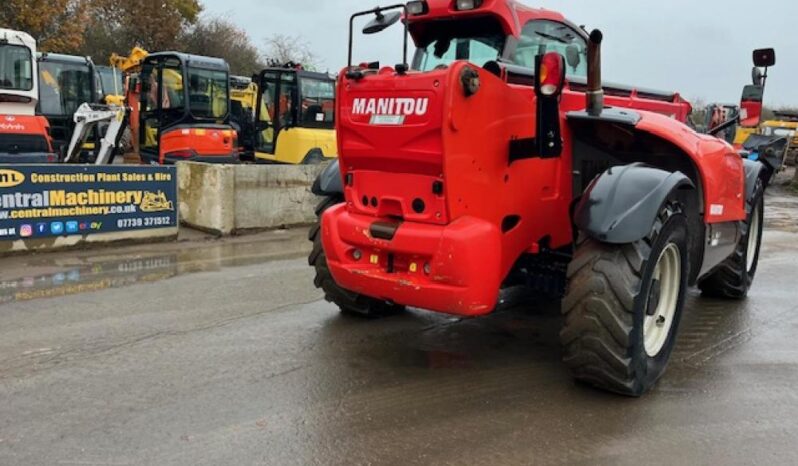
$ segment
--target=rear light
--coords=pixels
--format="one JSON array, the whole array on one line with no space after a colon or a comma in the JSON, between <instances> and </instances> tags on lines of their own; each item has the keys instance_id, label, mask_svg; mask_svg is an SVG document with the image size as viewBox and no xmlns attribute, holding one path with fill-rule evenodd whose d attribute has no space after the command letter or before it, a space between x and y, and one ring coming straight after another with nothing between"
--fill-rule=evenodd
<instances>
[{"instance_id":1,"label":"rear light","mask_svg":"<svg viewBox=\"0 0 798 466\"><path fill-rule=\"evenodd\" d=\"M464 11L473 10L480 7L484 0L456 0L455 5L455 9L458 11Z\"/></svg>"},{"instance_id":2,"label":"rear light","mask_svg":"<svg viewBox=\"0 0 798 466\"><path fill-rule=\"evenodd\" d=\"M409 15L413 16L417 16L422 15L428 13L428 6L426 1L412 1L407 3L407 10Z\"/></svg>"},{"instance_id":3,"label":"rear light","mask_svg":"<svg viewBox=\"0 0 798 466\"><path fill-rule=\"evenodd\" d=\"M542 95L547 96L551 96L558 95L561 91L564 83L565 73L565 65L563 56L556 52L551 52L544 55L541 61L539 75L539 90Z\"/></svg>"}]
</instances>

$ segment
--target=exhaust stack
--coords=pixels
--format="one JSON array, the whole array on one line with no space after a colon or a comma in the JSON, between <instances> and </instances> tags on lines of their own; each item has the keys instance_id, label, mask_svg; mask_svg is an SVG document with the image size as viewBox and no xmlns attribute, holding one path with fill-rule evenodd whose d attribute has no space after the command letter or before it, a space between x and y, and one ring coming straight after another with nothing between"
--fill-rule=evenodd
<instances>
[{"instance_id":1,"label":"exhaust stack","mask_svg":"<svg viewBox=\"0 0 798 466\"><path fill-rule=\"evenodd\" d=\"M602 113L604 105L604 95L601 76L601 44L603 40L603 33L599 30L595 28L590 35L588 43L588 70L586 100L586 110L589 115L594 116L598 116Z\"/></svg>"}]
</instances>

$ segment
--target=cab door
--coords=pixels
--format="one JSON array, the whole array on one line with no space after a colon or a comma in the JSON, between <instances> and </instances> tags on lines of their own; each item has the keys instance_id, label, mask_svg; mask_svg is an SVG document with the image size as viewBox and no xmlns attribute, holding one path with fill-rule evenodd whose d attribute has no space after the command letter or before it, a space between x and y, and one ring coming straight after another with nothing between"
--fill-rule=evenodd
<instances>
[{"instance_id":1,"label":"cab door","mask_svg":"<svg viewBox=\"0 0 798 466\"><path fill-rule=\"evenodd\" d=\"M277 152L280 135L296 125L297 112L296 103L298 93L296 73L292 71L267 70L261 73L260 78L256 117L256 128L255 145L256 157L275 161Z\"/></svg>"}]
</instances>

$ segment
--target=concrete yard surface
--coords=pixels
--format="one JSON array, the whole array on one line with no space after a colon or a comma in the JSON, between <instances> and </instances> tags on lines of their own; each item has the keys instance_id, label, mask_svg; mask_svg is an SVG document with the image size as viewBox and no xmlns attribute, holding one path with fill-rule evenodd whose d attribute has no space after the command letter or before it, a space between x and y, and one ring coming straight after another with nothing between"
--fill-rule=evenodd
<instances>
[{"instance_id":1,"label":"concrete yard surface","mask_svg":"<svg viewBox=\"0 0 798 466\"><path fill-rule=\"evenodd\" d=\"M152 465L553 464L798 464L798 228L795 220L798 198L776 189L768 197L767 227L758 275L748 299L740 302L705 299L692 290L670 367L656 388L640 400L618 397L573 383L562 363L557 336L561 320L556 305L541 305L468 320L414 310L392 318L365 320L343 316L315 290L305 256L309 247L304 230L277 231L242 237L6 258L0 274L0 465Z\"/></svg>"}]
</instances>

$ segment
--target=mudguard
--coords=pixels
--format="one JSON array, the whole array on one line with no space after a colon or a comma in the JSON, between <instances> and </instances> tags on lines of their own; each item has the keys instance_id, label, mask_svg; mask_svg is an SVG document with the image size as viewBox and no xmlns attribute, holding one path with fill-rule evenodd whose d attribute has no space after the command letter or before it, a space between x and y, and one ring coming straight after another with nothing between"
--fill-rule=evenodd
<instances>
[{"instance_id":1,"label":"mudguard","mask_svg":"<svg viewBox=\"0 0 798 466\"><path fill-rule=\"evenodd\" d=\"M767 168L763 163L747 159L743 159L743 163L745 172L745 181L746 199L749 200L753 197L756 185L756 181L761 177L766 176Z\"/></svg>"},{"instance_id":2,"label":"mudguard","mask_svg":"<svg viewBox=\"0 0 798 466\"><path fill-rule=\"evenodd\" d=\"M769 184L774 174L782 168L786 155L789 142L788 138L781 136L767 136L754 134L750 136L743 145L743 149L749 152L749 156L745 161L761 162L764 166L763 178L765 185ZM752 185L748 183L749 179L748 167L746 165L746 183L747 189L753 189Z\"/></svg>"},{"instance_id":3,"label":"mudguard","mask_svg":"<svg viewBox=\"0 0 798 466\"><path fill-rule=\"evenodd\" d=\"M574 221L578 230L602 242L616 244L625 244L637 241L648 235L664 202L674 190L684 187L694 188L692 181L681 172L669 172L639 164L613 167L604 172L591 183L577 204L574 215Z\"/></svg>"},{"instance_id":4,"label":"mudguard","mask_svg":"<svg viewBox=\"0 0 798 466\"><path fill-rule=\"evenodd\" d=\"M343 186L338 159L335 159L323 170L317 178L312 186L311 191L315 194L320 196L336 194L343 194Z\"/></svg>"}]
</instances>

